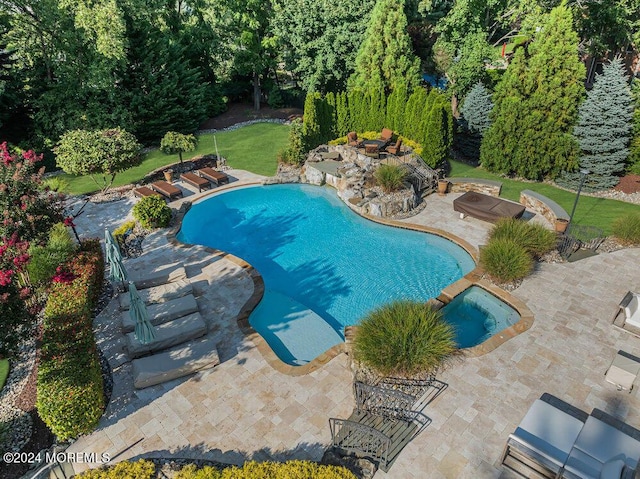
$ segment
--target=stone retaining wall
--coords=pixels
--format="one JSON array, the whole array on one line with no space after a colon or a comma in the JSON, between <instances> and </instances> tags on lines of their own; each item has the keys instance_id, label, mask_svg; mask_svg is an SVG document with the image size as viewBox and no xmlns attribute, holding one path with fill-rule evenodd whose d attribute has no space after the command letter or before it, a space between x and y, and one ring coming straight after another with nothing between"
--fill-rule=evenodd
<instances>
[{"instance_id":1,"label":"stone retaining wall","mask_svg":"<svg viewBox=\"0 0 640 479\"><path fill-rule=\"evenodd\" d=\"M460 193L472 191L492 196L499 196L501 191L502 183L497 181L474 178L447 178L451 185L449 192Z\"/></svg>"},{"instance_id":2,"label":"stone retaining wall","mask_svg":"<svg viewBox=\"0 0 640 479\"><path fill-rule=\"evenodd\" d=\"M553 225L555 225L557 219L565 220L569 221L569 216L565 210L559 205L556 202L545 196L530 190L521 191L519 202L527 208L541 215Z\"/></svg>"}]
</instances>

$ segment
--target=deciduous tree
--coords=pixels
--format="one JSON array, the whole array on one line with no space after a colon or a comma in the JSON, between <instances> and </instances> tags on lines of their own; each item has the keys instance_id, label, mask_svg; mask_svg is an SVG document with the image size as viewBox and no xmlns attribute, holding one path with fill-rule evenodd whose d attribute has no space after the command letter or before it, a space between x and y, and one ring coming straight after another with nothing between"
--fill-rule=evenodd
<instances>
[{"instance_id":1,"label":"deciduous tree","mask_svg":"<svg viewBox=\"0 0 640 479\"><path fill-rule=\"evenodd\" d=\"M161 140L160 148L163 153L168 154L174 154L178 152L180 164L183 160L182 156L183 152L195 151L198 142L196 137L192 134L184 134L173 131L168 131Z\"/></svg>"}]
</instances>

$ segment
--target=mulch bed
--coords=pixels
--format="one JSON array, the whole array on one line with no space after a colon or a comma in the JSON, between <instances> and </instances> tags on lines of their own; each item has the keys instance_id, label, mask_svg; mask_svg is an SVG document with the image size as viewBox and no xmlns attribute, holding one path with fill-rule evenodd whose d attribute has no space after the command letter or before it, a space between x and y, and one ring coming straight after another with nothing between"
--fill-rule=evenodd
<instances>
[{"instance_id":1,"label":"mulch bed","mask_svg":"<svg viewBox=\"0 0 640 479\"><path fill-rule=\"evenodd\" d=\"M614 187L615 190L620 191L627 194L631 194L640 191L640 175L628 174L628 175L621 177L618 185Z\"/></svg>"},{"instance_id":2,"label":"mulch bed","mask_svg":"<svg viewBox=\"0 0 640 479\"><path fill-rule=\"evenodd\" d=\"M227 111L220 115L207 120L199 126L199 130L219 129L223 129L242 122L258 119L288 119L292 117L301 116L303 111L298 108L291 108L273 109L265 105L261 106L261 109L257 111L253 110L253 105L245 103L234 103L228 105Z\"/></svg>"}]
</instances>

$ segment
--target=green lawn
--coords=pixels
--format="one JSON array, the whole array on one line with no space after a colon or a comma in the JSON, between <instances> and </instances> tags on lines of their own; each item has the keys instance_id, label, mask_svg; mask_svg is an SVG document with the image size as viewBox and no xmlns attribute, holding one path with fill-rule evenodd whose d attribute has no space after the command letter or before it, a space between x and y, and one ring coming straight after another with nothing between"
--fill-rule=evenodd
<instances>
[{"instance_id":1,"label":"green lawn","mask_svg":"<svg viewBox=\"0 0 640 479\"><path fill-rule=\"evenodd\" d=\"M288 139L289 127L285 125L272 123L258 123L235 130L215 133L219 154L225 157L229 166L268 176L275 174L277 166L277 152L285 146ZM166 155L158 150L153 150L146 155L141 165L130 169L118 174L115 179L114 186L119 186L138 182L149 172L166 165L172 164L179 161L178 155ZM62 175L70 185L68 192L72 194L81 194L94 192L99 189L95 182L88 176L80 176ZM199 136L198 150L183 155L183 159L187 160L194 156L215 153L214 134L204 134Z\"/></svg>"},{"instance_id":2,"label":"green lawn","mask_svg":"<svg viewBox=\"0 0 640 479\"><path fill-rule=\"evenodd\" d=\"M4 386L7 377L9 372L9 361L6 359L0 359L0 392Z\"/></svg>"},{"instance_id":3,"label":"green lawn","mask_svg":"<svg viewBox=\"0 0 640 479\"><path fill-rule=\"evenodd\" d=\"M548 184L511 180L489 172L483 169L451 160L451 168L450 177L467 177L489 179L502 182L501 196L518 202L521 190L528 189L539 193L552 199L570 213L577 193L560 189ZM576 224L590 225L603 229L606 235L612 234L612 223L615 219L628 213L640 211L639 205L612 200L581 195L573 219Z\"/></svg>"}]
</instances>

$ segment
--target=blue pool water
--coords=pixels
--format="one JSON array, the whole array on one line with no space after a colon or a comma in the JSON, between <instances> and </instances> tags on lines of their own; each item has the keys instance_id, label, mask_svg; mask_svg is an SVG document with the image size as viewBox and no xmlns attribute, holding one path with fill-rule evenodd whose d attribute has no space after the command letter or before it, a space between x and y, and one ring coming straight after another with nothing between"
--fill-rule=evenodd
<instances>
[{"instance_id":1,"label":"blue pool water","mask_svg":"<svg viewBox=\"0 0 640 479\"><path fill-rule=\"evenodd\" d=\"M464 348L472 347L482 343L487 339L519 321L521 317L516 310L480 287L472 286L457 296L442 309L445 320L454 326L459 347Z\"/></svg>"},{"instance_id":2,"label":"blue pool water","mask_svg":"<svg viewBox=\"0 0 640 479\"><path fill-rule=\"evenodd\" d=\"M334 189L305 185L272 185L233 190L194 204L184 218L178 239L186 243L200 244L225 251L244 259L259 271L265 282L265 296L249 318L250 323L266 340L280 358L290 364L305 364L333 346L343 341L343 326L355 324L371 310L389 301L399 299L427 300L438 295L442 289L456 281L475 267L473 260L461 247L439 236L380 225L364 219L354 213L339 199Z\"/></svg>"}]
</instances>

